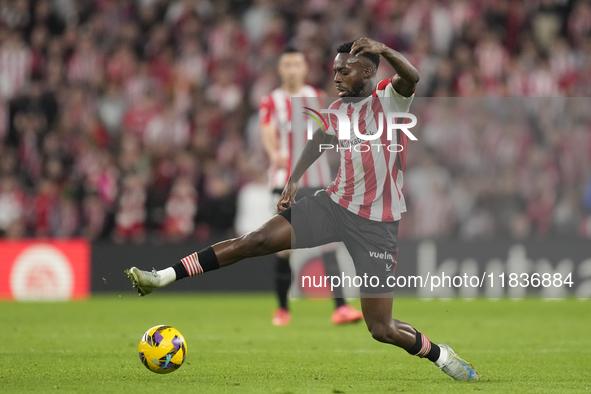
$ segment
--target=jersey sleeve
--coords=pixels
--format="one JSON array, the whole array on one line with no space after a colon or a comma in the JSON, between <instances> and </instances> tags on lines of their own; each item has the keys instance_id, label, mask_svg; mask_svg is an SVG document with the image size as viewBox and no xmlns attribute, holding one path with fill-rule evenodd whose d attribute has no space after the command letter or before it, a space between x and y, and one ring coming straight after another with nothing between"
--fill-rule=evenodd
<instances>
[{"instance_id":1,"label":"jersey sleeve","mask_svg":"<svg viewBox=\"0 0 591 394\"><path fill-rule=\"evenodd\" d=\"M408 112L415 95L414 94L409 97L406 97L397 92L392 85L392 78L385 79L379 82L374 93L374 97L386 98L391 110L397 112Z\"/></svg>"},{"instance_id":2,"label":"jersey sleeve","mask_svg":"<svg viewBox=\"0 0 591 394\"><path fill-rule=\"evenodd\" d=\"M266 95L261 101L259 108L259 117L261 126L266 126L264 125L270 124L275 125L274 106L273 100L270 95Z\"/></svg>"}]
</instances>

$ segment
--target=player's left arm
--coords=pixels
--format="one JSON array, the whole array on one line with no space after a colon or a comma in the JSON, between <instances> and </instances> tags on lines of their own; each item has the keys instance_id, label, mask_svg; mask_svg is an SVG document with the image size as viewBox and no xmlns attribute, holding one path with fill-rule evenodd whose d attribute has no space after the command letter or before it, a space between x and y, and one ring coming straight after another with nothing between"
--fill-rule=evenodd
<instances>
[{"instance_id":1,"label":"player's left arm","mask_svg":"<svg viewBox=\"0 0 591 394\"><path fill-rule=\"evenodd\" d=\"M299 187L299 180L310 166L323 154L324 150L320 149L321 145L333 143L335 136L325 133L322 129L317 129L314 133L312 139L307 141L301 154L292 172L282 193L280 200L277 205L279 211L283 211L293 203Z\"/></svg>"},{"instance_id":2,"label":"player's left arm","mask_svg":"<svg viewBox=\"0 0 591 394\"><path fill-rule=\"evenodd\" d=\"M364 37L354 42L350 53L359 56L364 53L371 53L383 56L395 70L397 75L393 77L391 83L396 92L406 97L410 97L414 92L419 81L420 77L417 70L403 55L396 51L377 41Z\"/></svg>"}]
</instances>

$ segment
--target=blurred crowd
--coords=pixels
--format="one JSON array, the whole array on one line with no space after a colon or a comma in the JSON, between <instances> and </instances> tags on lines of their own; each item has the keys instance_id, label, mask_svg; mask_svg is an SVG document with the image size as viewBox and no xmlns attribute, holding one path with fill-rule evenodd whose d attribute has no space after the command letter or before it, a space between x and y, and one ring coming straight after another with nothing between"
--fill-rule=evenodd
<instances>
[{"instance_id":1,"label":"blurred crowd","mask_svg":"<svg viewBox=\"0 0 591 394\"><path fill-rule=\"evenodd\" d=\"M337 96L332 81L332 62L337 44L364 36L372 37L405 54L422 74L416 97L502 97L505 104L493 104L470 121L461 121L471 113L459 98L445 106L418 104L425 123L420 127L421 143L411 145L405 190L410 211L401 227L401 238L458 237L469 239L502 235L518 238L556 234L591 237L591 125L586 97L591 96L591 0L16 0L0 1L0 237L84 237L122 242L206 240L215 235L233 235L239 193L246 184L264 184L266 166L256 112L261 97L277 87L276 60L286 43L302 49L309 63L309 83ZM508 97L557 97L532 107L536 99L514 99ZM383 61L378 75L389 77L393 70Z\"/></svg>"},{"instance_id":2,"label":"blurred crowd","mask_svg":"<svg viewBox=\"0 0 591 394\"><path fill-rule=\"evenodd\" d=\"M409 211L401 222L402 236L420 238L456 237L467 240L500 236L518 240L537 237L591 238L591 110L591 97L518 98L490 97L476 100L472 98L416 98L411 111L423 122L415 130L418 142L411 143L407 157L408 168L404 175L404 193L407 198Z\"/></svg>"}]
</instances>

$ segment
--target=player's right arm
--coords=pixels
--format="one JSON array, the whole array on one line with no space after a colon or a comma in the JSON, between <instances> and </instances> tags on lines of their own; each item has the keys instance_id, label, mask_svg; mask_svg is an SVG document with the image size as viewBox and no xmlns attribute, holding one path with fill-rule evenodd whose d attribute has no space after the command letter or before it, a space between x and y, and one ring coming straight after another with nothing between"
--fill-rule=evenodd
<instances>
[{"instance_id":1,"label":"player's right arm","mask_svg":"<svg viewBox=\"0 0 591 394\"><path fill-rule=\"evenodd\" d=\"M333 143L334 135L328 134L318 128L313 135L312 139L307 142L300 157L299 158L283 191L280 200L277 205L279 211L283 211L293 203L299 187L299 181L305 172L322 154L324 150L320 150L321 144L329 144Z\"/></svg>"},{"instance_id":2,"label":"player's right arm","mask_svg":"<svg viewBox=\"0 0 591 394\"><path fill-rule=\"evenodd\" d=\"M263 144L265 150L268 155L270 162L273 167L283 169L287 167L287 159L281 152L279 148L279 144L277 136L277 129L273 123L269 122L261 125L262 136L262 140Z\"/></svg>"},{"instance_id":3,"label":"player's right arm","mask_svg":"<svg viewBox=\"0 0 591 394\"><path fill-rule=\"evenodd\" d=\"M276 168L283 169L287 167L287 159L280 150L280 145L278 139L277 127L275 122L274 109L274 105L271 96L266 96L261 102L259 109L259 113L262 137L262 142L265 150L268 155L271 166Z\"/></svg>"},{"instance_id":4,"label":"player's right arm","mask_svg":"<svg viewBox=\"0 0 591 394\"><path fill-rule=\"evenodd\" d=\"M365 53L371 53L380 55L385 58L394 69L396 74L392 79L391 84L395 91L405 97L409 97L413 95L420 78L418 71L402 54L388 47L384 44L368 38L364 37L355 41L351 49L350 53L359 56Z\"/></svg>"}]
</instances>

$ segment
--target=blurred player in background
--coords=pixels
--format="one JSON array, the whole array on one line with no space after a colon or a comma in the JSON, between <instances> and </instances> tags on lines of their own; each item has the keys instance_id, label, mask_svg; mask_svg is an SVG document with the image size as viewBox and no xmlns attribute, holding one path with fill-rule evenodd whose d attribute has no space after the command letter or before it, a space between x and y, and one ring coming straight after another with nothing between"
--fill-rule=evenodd
<instances>
[{"instance_id":1,"label":"blurred player in background","mask_svg":"<svg viewBox=\"0 0 591 394\"><path fill-rule=\"evenodd\" d=\"M262 99L259 111L263 144L270 160L269 183L275 201L279 201L284 187L291 174L291 163L298 158L306 141L306 134L304 130L292 133L291 97L302 97L305 105L315 108L322 108L320 101L324 94L319 90L304 83L308 69L304 55L294 47L286 47L279 58L278 69L281 80L281 86L273 91ZM272 323L280 326L288 324L291 318L288 306L288 295L292 280L292 271L290 263L290 251L283 251L275 254L275 288L280 307L274 312ZM326 156L322 156L303 174L296 200L310 196L320 189L326 188L331 178L330 169ZM341 286L334 288L335 310L332 315L332 323L339 324L354 322L363 319L362 313L345 303ZM335 245L326 245L322 255L327 276L339 275L339 269L336 257Z\"/></svg>"},{"instance_id":2,"label":"blurred player in background","mask_svg":"<svg viewBox=\"0 0 591 394\"><path fill-rule=\"evenodd\" d=\"M309 248L337 241L343 241L354 261L357 277L375 277L380 282L375 286L365 283L360 286L362 312L368 329L375 340L405 349L411 355L428 359L453 379L465 381L478 381L479 376L471 365L457 355L449 345L432 343L427 336L408 323L392 318L394 293L388 283L395 270L399 219L407 207L402 193L403 173L406 167L406 148L392 152L387 149L347 149L346 144L371 145L371 141L360 139L339 139L341 164L336 178L326 191L295 201L300 181L306 171L325 151L319 148L324 144L334 144L337 133L336 121L331 115L328 130L318 129L306 146L291 174L278 204L279 213L258 229L241 237L221 242L186 257L165 270L148 272L133 267L126 272L140 295L147 295L155 289L186 277L191 277L235 263L245 258L264 255L288 249ZM377 135L377 122L374 116L384 111L382 102L386 103L389 112L404 113L409 111L419 79L419 72L403 55L381 43L364 37L356 41L340 45L333 63L334 81L340 97L329 108L344 111L351 120L356 112L360 134ZM381 55L395 69L396 75L378 82L376 77ZM395 135L398 145L408 147L408 135L399 131ZM383 132L380 141L384 145L391 144ZM375 251L387 251L381 255Z\"/></svg>"}]
</instances>

